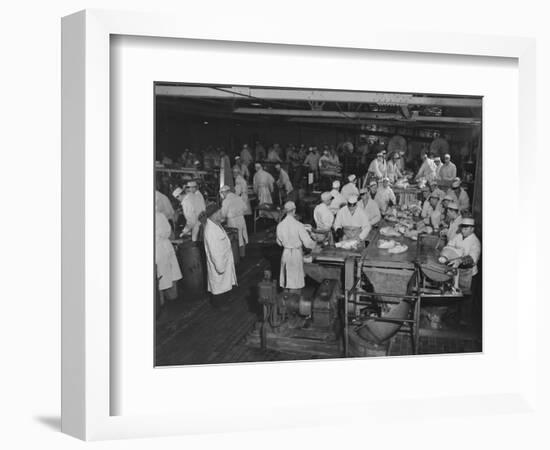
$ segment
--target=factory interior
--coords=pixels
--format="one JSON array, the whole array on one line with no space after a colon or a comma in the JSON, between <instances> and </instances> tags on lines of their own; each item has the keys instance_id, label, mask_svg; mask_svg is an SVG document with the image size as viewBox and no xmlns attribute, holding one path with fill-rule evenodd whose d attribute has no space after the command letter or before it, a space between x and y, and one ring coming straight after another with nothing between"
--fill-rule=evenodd
<instances>
[{"instance_id":1,"label":"factory interior","mask_svg":"<svg viewBox=\"0 0 550 450\"><path fill-rule=\"evenodd\" d=\"M164 366L317 359L482 352L482 105L481 97L422 93L403 93L192 84L159 82L155 84L155 183L156 187L155 366ZM214 271L219 271L206 228L215 215L231 244L231 262L237 279L223 295L212 291ZM298 266L281 264L287 251L299 252ZM301 236L303 246L289 248L284 233ZM235 214L225 199L239 199L247 207ZM241 228L235 228L235 216L243 215L247 238L243 241ZM318 219L322 211L330 211L328 226ZM189 199L202 194L204 208ZM354 218L367 217L368 223L357 225ZM166 258L173 263L167 276ZM371 206L379 212L373 219ZM287 281L298 277L298 285Z\"/></svg>"}]
</instances>

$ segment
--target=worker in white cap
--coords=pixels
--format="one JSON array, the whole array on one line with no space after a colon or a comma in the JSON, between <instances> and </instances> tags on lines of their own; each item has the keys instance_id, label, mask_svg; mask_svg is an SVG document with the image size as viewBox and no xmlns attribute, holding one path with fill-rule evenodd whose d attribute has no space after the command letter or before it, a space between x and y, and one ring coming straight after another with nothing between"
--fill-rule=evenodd
<instances>
[{"instance_id":1,"label":"worker in white cap","mask_svg":"<svg viewBox=\"0 0 550 450\"><path fill-rule=\"evenodd\" d=\"M364 210L369 220L370 225L372 226L378 223L382 218L379 206L375 199L378 189L378 184L375 180L371 180L367 188L363 188L360 192L361 198L358 206Z\"/></svg>"},{"instance_id":2,"label":"worker in white cap","mask_svg":"<svg viewBox=\"0 0 550 450\"><path fill-rule=\"evenodd\" d=\"M258 198L258 204L273 204L271 193L273 192L273 186L275 181L272 175L263 169L262 165L259 163L255 163L255 174L253 180L253 188Z\"/></svg>"},{"instance_id":3,"label":"worker in white cap","mask_svg":"<svg viewBox=\"0 0 550 450\"><path fill-rule=\"evenodd\" d=\"M251 215L252 213L250 202L248 196L248 186L247 182L244 178L239 168L233 167L233 173L235 188L235 194L240 197L246 206L246 209L244 215Z\"/></svg>"},{"instance_id":4,"label":"worker in white cap","mask_svg":"<svg viewBox=\"0 0 550 450\"><path fill-rule=\"evenodd\" d=\"M432 154L423 153L421 157L422 163L420 168L415 178L416 182L422 178L426 179L428 181L434 180L436 171L435 164L432 158Z\"/></svg>"},{"instance_id":5,"label":"worker in white cap","mask_svg":"<svg viewBox=\"0 0 550 450\"><path fill-rule=\"evenodd\" d=\"M288 197L291 197L293 192L293 187L288 174L282 167L280 163L275 164L275 169L278 174L278 177L276 182L280 192L282 201L283 202L291 199Z\"/></svg>"},{"instance_id":6,"label":"worker in white cap","mask_svg":"<svg viewBox=\"0 0 550 450\"><path fill-rule=\"evenodd\" d=\"M448 230L443 230L442 232L447 238L447 242L450 242L456 235L459 231L459 227L462 221L462 216L459 210L458 204L454 202L450 202L447 207L447 219L450 221Z\"/></svg>"},{"instance_id":7,"label":"worker in white cap","mask_svg":"<svg viewBox=\"0 0 550 450\"><path fill-rule=\"evenodd\" d=\"M346 205L346 200L340 192L340 181L336 180L332 184L332 189L330 192L332 196L332 200L330 206L331 210L334 216L342 206Z\"/></svg>"},{"instance_id":8,"label":"worker in white cap","mask_svg":"<svg viewBox=\"0 0 550 450\"><path fill-rule=\"evenodd\" d=\"M228 185L224 185L220 190L220 196L222 200L221 213L222 220L226 220L228 228L229 227L238 229L239 250L241 258L245 256L245 247L248 242L248 237L246 223L244 217L247 207L241 198L231 191L231 189Z\"/></svg>"},{"instance_id":9,"label":"worker in white cap","mask_svg":"<svg viewBox=\"0 0 550 450\"><path fill-rule=\"evenodd\" d=\"M467 193L461 186L461 182L460 178L454 178L451 184L451 187L447 193L453 197L453 201L458 204L459 209L462 213L468 211L470 207L470 201L469 197Z\"/></svg>"},{"instance_id":10,"label":"worker in white cap","mask_svg":"<svg viewBox=\"0 0 550 450\"><path fill-rule=\"evenodd\" d=\"M382 185L377 188L374 199L378 205L381 213L384 214L389 206L396 204L396 197L390 185L390 181L389 177L382 177Z\"/></svg>"},{"instance_id":11,"label":"worker in white cap","mask_svg":"<svg viewBox=\"0 0 550 450\"><path fill-rule=\"evenodd\" d=\"M199 220L203 227L204 232L203 235L206 258L207 276L208 276L207 289L212 295L211 303L215 307L220 307L227 306L228 296L234 285L237 285L237 280L233 253L230 239L221 225L222 216L220 211L216 204L210 204L199 216Z\"/></svg>"},{"instance_id":12,"label":"worker in white cap","mask_svg":"<svg viewBox=\"0 0 550 450\"><path fill-rule=\"evenodd\" d=\"M296 290L302 289L305 285L305 277L303 265L303 255L302 246L311 249L315 248L315 243L311 238L304 225L295 218L296 204L291 201L287 201L284 206L286 217L277 225L276 232L277 243L284 248L281 259L280 274L280 286L285 289Z\"/></svg>"},{"instance_id":13,"label":"worker in white cap","mask_svg":"<svg viewBox=\"0 0 550 450\"><path fill-rule=\"evenodd\" d=\"M481 245L479 240L475 234L475 222L473 218L467 217L462 218L459 228L460 232L455 235L448 243L447 245L461 249L463 253L463 255L460 259L453 262L454 267L472 268L472 275L475 276L478 272L477 263L479 259L481 251Z\"/></svg>"},{"instance_id":14,"label":"worker in white cap","mask_svg":"<svg viewBox=\"0 0 550 450\"><path fill-rule=\"evenodd\" d=\"M350 174L348 177L348 183L342 187L341 192L341 194L345 201L348 202L350 196L353 195L359 196L359 190L357 187L357 178L355 174Z\"/></svg>"},{"instance_id":15,"label":"worker in white cap","mask_svg":"<svg viewBox=\"0 0 550 450\"><path fill-rule=\"evenodd\" d=\"M401 157L400 153L396 151L392 154L390 159L387 163L387 175L391 183L395 183L399 179L403 177L400 161Z\"/></svg>"},{"instance_id":16,"label":"worker in white cap","mask_svg":"<svg viewBox=\"0 0 550 450\"><path fill-rule=\"evenodd\" d=\"M443 157L443 163L439 171L439 177L441 180L445 180L449 181L455 179L457 175L457 170L455 164L451 162L451 158L450 154L446 153Z\"/></svg>"},{"instance_id":17,"label":"worker in white cap","mask_svg":"<svg viewBox=\"0 0 550 450\"><path fill-rule=\"evenodd\" d=\"M333 198L331 192L323 192L321 195L321 203L315 207L313 214L317 229L322 231L326 231L331 230L334 220L334 215L330 208L331 203Z\"/></svg>"},{"instance_id":18,"label":"worker in white cap","mask_svg":"<svg viewBox=\"0 0 550 450\"><path fill-rule=\"evenodd\" d=\"M167 290L172 289L175 283L182 278L181 272L170 237L172 232L172 228L164 213L160 211L161 205L158 203L155 204L155 253L156 275L158 280L158 287L160 294L160 305L164 306L165 293Z\"/></svg>"},{"instance_id":19,"label":"worker in white cap","mask_svg":"<svg viewBox=\"0 0 550 450\"><path fill-rule=\"evenodd\" d=\"M357 239L363 241L367 238L371 229L371 225L368 217L364 209L358 206L358 196L354 194L348 198L347 205L341 208L336 215L333 226L337 240L341 240L343 236L346 240Z\"/></svg>"},{"instance_id":20,"label":"worker in white cap","mask_svg":"<svg viewBox=\"0 0 550 450\"><path fill-rule=\"evenodd\" d=\"M435 231L439 230L441 224L442 218L442 212L439 206L441 197L440 199L439 193L433 191L425 202L422 211L421 216L424 220L424 224L431 226Z\"/></svg>"},{"instance_id":21,"label":"worker in white cap","mask_svg":"<svg viewBox=\"0 0 550 450\"><path fill-rule=\"evenodd\" d=\"M205 210L206 205L203 196L199 190L196 181L189 181L186 185L186 194L181 203L184 216L186 220L186 224L182 232L182 236L190 233L193 241L197 240L200 227L198 217L201 212Z\"/></svg>"},{"instance_id":22,"label":"worker in white cap","mask_svg":"<svg viewBox=\"0 0 550 450\"><path fill-rule=\"evenodd\" d=\"M368 168L369 174L379 180L386 176L387 176L387 164L384 152L381 151L377 153L376 158L372 160Z\"/></svg>"}]
</instances>

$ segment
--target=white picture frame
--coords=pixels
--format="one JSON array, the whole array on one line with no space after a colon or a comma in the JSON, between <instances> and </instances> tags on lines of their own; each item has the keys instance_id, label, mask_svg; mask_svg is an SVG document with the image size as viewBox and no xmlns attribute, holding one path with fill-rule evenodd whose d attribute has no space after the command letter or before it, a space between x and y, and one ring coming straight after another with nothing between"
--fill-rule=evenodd
<instances>
[{"instance_id":1,"label":"white picture frame","mask_svg":"<svg viewBox=\"0 0 550 450\"><path fill-rule=\"evenodd\" d=\"M527 38L479 36L437 33L411 33L367 31L328 35L321 30L304 35L297 30L281 34L269 31L262 33L252 28L219 27L213 30L203 27L200 22L172 15L88 10L65 17L62 23L62 125L62 372L62 432L87 440L157 436L213 431L257 429L266 425L267 415L258 414L255 421L246 422L240 427L230 420L224 424L218 417L198 417L190 411L167 415L111 415L110 346L109 331L113 325L110 320L110 180L112 176L110 168L110 36L115 35L194 39L267 44L271 43L333 48L510 58L517 60L519 77L519 147L535 149L536 99L535 68L535 41ZM531 285L531 294L522 299L526 312L518 311L518 333L521 367L518 382L500 396L472 395L468 397L442 400L435 398L412 402L403 398L403 406L418 413L432 406L460 414L493 414L505 407L519 413L536 408L537 387L536 382L536 328L529 325L529 317L536 309L536 288ZM336 417L351 421L358 411L369 417L391 408L384 401L371 404L343 402L312 416L316 407L306 405L300 410L279 407L268 427L294 426L328 422ZM535 162L523 158L519 166L520 182L517 206L525 221L535 223L535 198L525 194L535 189L535 179L528 176ZM517 259L536 261L535 249L531 245L517 248ZM518 267L518 279L528 279L528 270L536 271L535 267L527 267Z\"/></svg>"}]
</instances>

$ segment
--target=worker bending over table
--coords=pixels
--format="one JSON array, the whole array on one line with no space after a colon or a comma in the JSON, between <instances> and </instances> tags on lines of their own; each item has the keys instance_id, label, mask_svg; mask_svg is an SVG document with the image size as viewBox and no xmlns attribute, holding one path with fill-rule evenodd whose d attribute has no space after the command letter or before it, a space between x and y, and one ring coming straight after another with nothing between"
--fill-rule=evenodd
<instances>
[{"instance_id":1,"label":"worker bending over table","mask_svg":"<svg viewBox=\"0 0 550 450\"><path fill-rule=\"evenodd\" d=\"M459 210L458 204L454 202L450 202L447 207L447 217L450 222L448 230L443 230L442 232L446 237L448 243L460 232L459 227L462 222L462 216Z\"/></svg>"},{"instance_id":2,"label":"worker bending over table","mask_svg":"<svg viewBox=\"0 0 550 450\"><path fill-rule=\"evenodd\" d=\"M295 291L299 292L305 285L305 275L303 265L303 255L302 246L311 249L315 248L315 243L311 238L304 225L295 218L296 206L294 202L290 201L285 203L284 208L286 216L277 226L276 231L277 244L284 248L281 259L280 272L280 286L286 290Z\"/></svg>"},{"instance_id":3,"label":"worker bending over table","mask_svg":"<svg viewBox=\"0 0 550 450\"><path fill-rule=\"evenodd\" d=\"M341 192L341 194L345 201L348 202L348 200L351 195L355 195L358 196L359 194L359 190L357 187L357 178L355 174L352 174L348 176L348 183L342 187Z\"/></svg>"},{"instance_id":4,"label":"worker bending over table","mask_svg":"<svg viewBox=\"0 0 550 450\"><path fill-rule=\"evenodd\" d=\"M387 177L382 177L382 185L377 188L374 199L378 205L381 213L384 214L389 206L396 204L396 197L390 185L390 179Z\"/></svg>"},{"instance_id":5,"label":"worker bending over table","mask_svg":"<svg viewBox=\"0 0 550 450\"><path fill-rule=\"evenodd\" d=\"M459 212L463 213L468 211L470 207L470 201L469 197L467 193L461 186L461 178L454 178L452 182L451 187L447 193L453 197L453 201L457 203L459 208Z\"/></svg>"},{"instance_id":6,"label":"worker bending over table","mask_svg":"<svg viewBox=\"0 0 550 450\"><path fill-rule=\"evenodd\" d=\"M314 219L317 229L321 231L331 231L334 220L334 214L330 208L333 198L331 192L323 192L321 195L321 203L315 207L313 214Z\"/></svg>"},{"instance_id":7,"label":"worker bending over table","mask_svg":"<svg viewBox=\"0 0 550 450\"><path fill-rule=\"evenodd\" d=\"M356 239L363 241L366 239L371 229L371 224L367 215L364 209L358 206L358 197L355 195L351 195L347 201L347 205L341 208L336 215L333 226L334 231L335 229L336 240L340 241L343 237L347 240Z\"/></svg>"}]
</instances>

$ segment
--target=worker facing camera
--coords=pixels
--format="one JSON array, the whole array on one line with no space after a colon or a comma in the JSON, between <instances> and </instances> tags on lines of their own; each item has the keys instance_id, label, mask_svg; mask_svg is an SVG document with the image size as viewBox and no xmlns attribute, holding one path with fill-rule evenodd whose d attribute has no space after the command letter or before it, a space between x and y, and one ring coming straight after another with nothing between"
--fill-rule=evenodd
<instances>
[{"instance_id":1,"label":"worker facing camera","mask_svg":"<svg viewBox=\"0 0 550 450\"><path fill-rule=\"evenodd\" d=\"M352 195L347 199L347 204L338 211L333 226L336 241L357 239L363 241L366 239L371 229L371 225L368 217L364 209L358 205L358 195Z\"/></svg>"}]
</instances>

